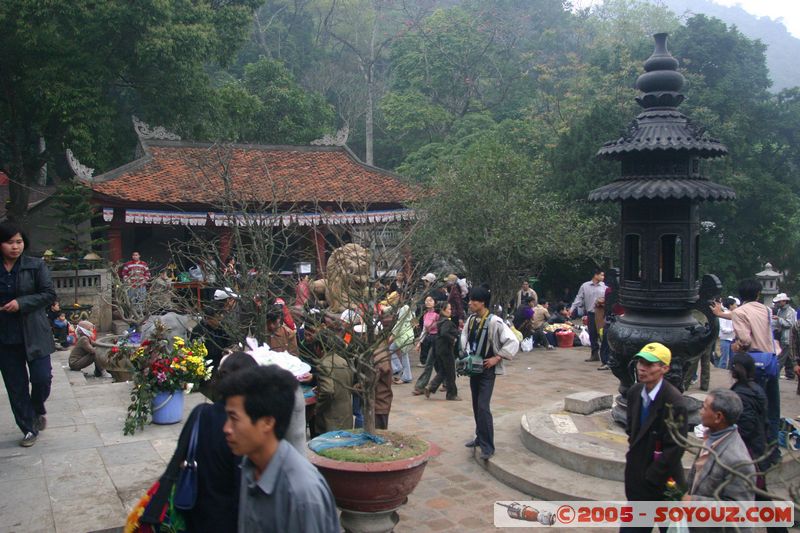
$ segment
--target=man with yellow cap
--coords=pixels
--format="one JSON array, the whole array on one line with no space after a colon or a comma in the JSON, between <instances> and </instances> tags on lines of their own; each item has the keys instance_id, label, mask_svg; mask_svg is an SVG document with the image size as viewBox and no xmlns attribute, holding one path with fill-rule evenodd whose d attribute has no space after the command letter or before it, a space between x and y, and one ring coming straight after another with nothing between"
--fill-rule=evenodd
<instances>
[{"instance_id":1,"label":"man with yellow cap","mask_svg":"<svg viewBox=\"0 0 800 533\"><path fill-rule=\"evenodd\" d=\"M626 497L631 501L653 501L664 500L667 480L672 477L681 488L686 486L681 460L684 450L671 437L667 424L667 420L675 420L682 435L687 434L687 413L681 392L663 378L670 371L671 351L662 344L654 342L646 345L635 355L637 382L627 392L627 428L629 449L626 455L625 482Z\"/></svg>"}]
</instances>

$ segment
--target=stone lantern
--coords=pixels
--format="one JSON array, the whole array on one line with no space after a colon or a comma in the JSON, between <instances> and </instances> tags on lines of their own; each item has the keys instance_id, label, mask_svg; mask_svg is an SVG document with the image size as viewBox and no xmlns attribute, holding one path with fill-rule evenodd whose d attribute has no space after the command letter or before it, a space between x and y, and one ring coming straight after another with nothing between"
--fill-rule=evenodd
<instances>
[{"instance_id":1,"label":"stone lantern","mask_svg":"<svg viewBox=\"0 0 800 533\"><path fill-rule=\"evenodd\" d=\"M772 299L779 293L778 282L782 276L782 274L773 270L773 267L771 263L767 262L764 270L754 275L763 287L761 292L764 305L770 308L773 306Z\"/></svg>"},{"instance_id":2,"label":"stone lantern","mask_svg":"<svg viewBox=\"0 0 800 533\"><path fill-rule=\"evenodd\" d=\"M655 51L644 64L645 72L636 80L636 87L643 93L635 99L644 110L631 123L621 138L603 145L597 154L601 159L621 161L621 178L592 191L588 198L593 201L613 201L621 203L621 268L618 299L626 312L609 326L607 333L611 351L609 365L620 383L614 419L623 423L625 416L625 395L635 378L634 355L648 342L662 342L672 351L672 365L666 379L681 390L688 367L717 339L718 324L711 314L707 302L720 291L719 280L714 276L705 276L701 283L699 271L700 233L699 207L701 202L734 199L733 189L712 182L703 176L701 160L725 156L728 148L709 136L677 109L685 97L681 93L685 80L677 70L678 62L666 49L666 33L655 34ZM700 324L692 314L694 308L707 316L707 324Z\"/></svg>"}]
</instances>

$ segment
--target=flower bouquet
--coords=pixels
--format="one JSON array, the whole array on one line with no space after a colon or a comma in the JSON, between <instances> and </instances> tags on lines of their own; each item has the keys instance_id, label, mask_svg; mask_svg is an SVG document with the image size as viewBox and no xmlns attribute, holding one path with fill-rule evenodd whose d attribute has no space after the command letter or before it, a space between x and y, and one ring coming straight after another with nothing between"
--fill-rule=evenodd
<instances>
[{"instance_id":1,"label":"flower bouquet","mask_svg":"<svg viewBox=\"0 0 800 533\"><path fill-rule=\"evenodd\" d=\"M198 340L188 343L180 337L175 337L171 340L165 339L165 328L158 322L150 339L143 340L140 345L125 344L118 349L127 352L134 369L131 399L124 427L124 434L131 435L138 429L142 429L153 413L153 401L158 393L172 393L186 389L210 378L211 368L206 360L207 351L203 343Z\"/></svg>"}]
</instances>

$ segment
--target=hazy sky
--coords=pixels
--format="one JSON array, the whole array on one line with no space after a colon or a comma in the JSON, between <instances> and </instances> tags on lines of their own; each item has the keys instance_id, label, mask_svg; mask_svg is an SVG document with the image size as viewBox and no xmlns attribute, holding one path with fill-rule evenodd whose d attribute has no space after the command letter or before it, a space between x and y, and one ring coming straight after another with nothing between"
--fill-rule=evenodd
<instances>
[{"instance_id":1,"label":"hazy sky","mask_svg":"<svg viewBox=\"0 0 800 533\"><path fill-rule=\"evenodd\" d=\"M758 16L766 16L773 19L782 18L784 24L789 32L795 37L800 38L800 0L710 0L714 3L725 6L734 6L738 4L746 11L751 14ZM577 7L583 7L598 3L602 3L602 0L573 0L573 4Z\"/></svg>"}]
</instances>

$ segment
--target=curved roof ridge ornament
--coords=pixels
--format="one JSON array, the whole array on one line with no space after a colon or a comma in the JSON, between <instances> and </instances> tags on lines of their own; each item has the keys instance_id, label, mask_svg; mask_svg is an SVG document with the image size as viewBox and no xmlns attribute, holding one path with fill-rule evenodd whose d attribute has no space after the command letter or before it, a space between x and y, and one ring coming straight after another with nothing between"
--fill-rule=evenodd
<instances>
[{"instance_id":1,"label":"curved roof ridge ornament","mask_svg":"<svg viewBox=\"0 0 800 533\"><path fill-rule=\"evenodd\" d=\"M74 154L71 149L65 149L66 157L69 167L77 178L82 181L89 182L93 182L93 174L95 169L86 166L80 163L76 156Z\"/></svg>"},{"instance_id":2,"label":"curved roof ridge ornament","mask_svg":"<svg viewBox=\"0 0 800 533\"><path fill-rule=\"evenodd\" d=\"M152 128L146 123L141 120L136 116L132 114L132 119L135 131L140 140L166 140L177 141L182 140L180 136L167 130L162 126L157 126Z\"/></svg>"},{"instance_id":3,"label":"curved roof ridge ornament","mask_svg":"<svg viewBox=\"0 0 800 533\"><path fill-rule=\"evenodd\" d=\"M349 125L345 123L344 127L337 131L337 133L333 136L329 134L325 134L322 138L311 141L310 144L317 146L345 146L349 136Z\"/></svg>"}]
</instances>

